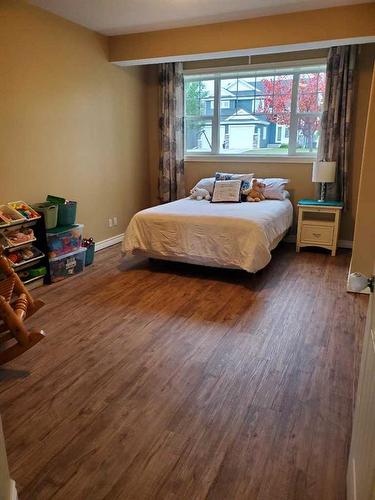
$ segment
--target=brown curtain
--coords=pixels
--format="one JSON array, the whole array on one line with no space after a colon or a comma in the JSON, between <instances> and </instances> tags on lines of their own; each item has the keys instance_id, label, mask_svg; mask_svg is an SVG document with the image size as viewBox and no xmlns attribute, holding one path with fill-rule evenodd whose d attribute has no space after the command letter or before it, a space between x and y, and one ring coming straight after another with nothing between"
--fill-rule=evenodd
<instances>
[{"instance_id":1,"label":"brown curtain","mask_svg":"<svg viewBox=\"0 0 375 500\"><path fill-rule=\"evenodd\" d=\"M349 151L352 125L351 121L351 113L353 97L353 85L354 71L357 53L357 46L330 47L327 64L327 75L325 96L321 126L321 134L318 155L318 160L336 162L336 183L327 183L327 199L343 201L346 206L347 199L347 186Z\"/></svg>"},{"instance_id":2,"label":"brown curtain","mask_svg":"<svg viewBox=\"0 0 375 500\"><path fill-rule=\"evenodd\" d=\"M160 137L160 143L161 149L159 167L159 197L161 202L170 202L185 196L184 181L184 128L183 105L184 98L183 75L183 70L182 63L165 63L160 65L159 70L160 102L160 115L159 119Z\"/></svg>"}]
</instances>

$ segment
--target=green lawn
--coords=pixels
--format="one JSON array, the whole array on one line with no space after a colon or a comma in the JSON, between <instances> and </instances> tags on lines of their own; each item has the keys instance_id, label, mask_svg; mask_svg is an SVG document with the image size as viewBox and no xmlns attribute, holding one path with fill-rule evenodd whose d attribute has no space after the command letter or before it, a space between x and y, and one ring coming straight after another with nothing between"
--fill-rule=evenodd
<instances>
[{"instance_id":1,"label":"green lawn","mask_svg":"<svg viewBox=\"0 0 375 500\"><path fill-rule=\"evenodd\" d=\"M283 155L287 156L288 154L288 149L286 148L279 148L275 147L277 148L272 148L250 149L246 151L245 151L241 154L252 154L269 155L267 154L274 155ZM305 149L301 148L300 148L295 151L298 153L302 153L309 154L307 153L316 154L317 150L314 150L310 152Z\"/></svg>"}]
</instances>

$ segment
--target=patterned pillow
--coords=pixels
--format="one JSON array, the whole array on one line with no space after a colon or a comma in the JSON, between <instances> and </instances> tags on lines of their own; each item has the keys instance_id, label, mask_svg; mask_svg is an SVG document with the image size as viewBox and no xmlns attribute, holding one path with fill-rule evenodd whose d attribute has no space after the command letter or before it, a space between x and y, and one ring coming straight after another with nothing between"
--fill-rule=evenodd
<instances>
[{"instance_id":1,"label":"patterned pillow","mask_svg":"<svg viewBox=\"0 0 375 500\"><path fill-rule=\"evenodd\" d=\"M231 179L227 180L216 180L215 182L214 191L212 196L211 203L224 203L228 202L232 203L235 202L237 203L241 201L241 191L240 191L242 183L241 179Z\"/></svg>"},{"instance_id":2,"label":"patterned pillow","mask_svg":"<svg viewBox=\"0 0 375 500\"><path fill-rule=\"evenodd\" d=\"M242 181L241 188L241 194L246 190L250 188L252 180L254 176L254 173L247 174L227 173L217 172L215 176L216 181L217 180L240 180Z\"/></svg>"},{"instance_id":3,"label":"patterned pillow","mask_svg":"<svg viewBox=\"0 0 375 500\"><path fill-rule=\"evenodd\" d=\"M217 172L215 175L215 180L219 181L230 180L231 180L234 174L229 173L225 173Z\"/></svg>"}]
</instances>

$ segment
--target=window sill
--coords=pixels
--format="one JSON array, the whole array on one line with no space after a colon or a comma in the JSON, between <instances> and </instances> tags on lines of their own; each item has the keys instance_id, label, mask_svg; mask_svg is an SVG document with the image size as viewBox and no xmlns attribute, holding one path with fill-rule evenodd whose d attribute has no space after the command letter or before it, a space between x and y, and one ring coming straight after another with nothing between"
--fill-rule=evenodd
<instances>
[{"instance_id":1,"label":"window sill","mask_svg":"<svg viewBox=\"0 0 375 500\"><path fill-rule=\"evenodd\" d=\"M258 155L215 155L211 154L201 155L196 155L185 155L184 159L186 163L187 162L242 162L275 163L296 163L300 164L302 163L311 165L315 160L316 162L316 157L302 156L292 156Z\"/></svg>"}]
</instances>

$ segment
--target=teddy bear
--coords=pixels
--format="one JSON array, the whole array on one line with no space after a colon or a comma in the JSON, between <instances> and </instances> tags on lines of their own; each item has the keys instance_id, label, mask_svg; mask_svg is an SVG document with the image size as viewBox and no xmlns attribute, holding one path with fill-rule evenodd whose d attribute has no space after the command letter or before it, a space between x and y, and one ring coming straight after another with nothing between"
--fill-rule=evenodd
<instances>
[{"instance_id":1,"label":"teddy bear","mask_svg":"<svg viewBox=\"0 0 375 500\"><path fill-rule=\"evenodd\" d=\"M242 192L242 194L246 196L246 200L250 202L258 202L264 200L265 200L264 191L266 185L258 180L259 179L253 178L252 181L251 186L247 189Z\"/></svg>"},{"instance_id":2,"label":"teddy bear","mask_svg":"<svg viewBox=\"0 0 375 500\"><path fill-rule=\"evenodd\" d=\"M195 199L199 201L203 199L210 200L211 198L209 191L203 188L199 188L195 187L190 191L190 198Z\"/></svg>"}]
</instances>

